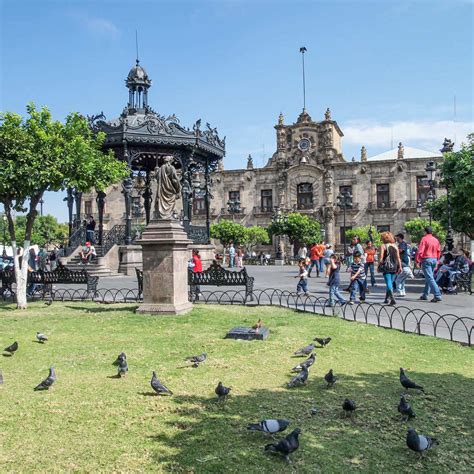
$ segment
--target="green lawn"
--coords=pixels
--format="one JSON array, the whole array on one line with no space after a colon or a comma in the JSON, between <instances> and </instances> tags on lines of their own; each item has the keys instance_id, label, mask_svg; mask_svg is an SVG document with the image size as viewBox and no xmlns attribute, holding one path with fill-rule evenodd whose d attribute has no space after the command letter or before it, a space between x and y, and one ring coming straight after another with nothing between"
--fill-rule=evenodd
<instances>
[{"instance_id":1,"label":"green lawn","mask_svg":"<svg viewBox=\"0 0 474 474\"><path fill-rule=\"evenodd\" d=\"M132 306L85 303L54 303L51 307L36 302L25 312L13 310L12 306L0 305L0 344L2 349L17 339L21 347L13 357L0 357L4 383L0 388L0 472L64 471L247 472L345 472L358 469L367 472L432 472L473 471L473 429L474 361L472 349L443 340L406 334L367 325L268 307L198 306L189 316L157 317L134 315ZM402 388L397 379L401 365L415 381L425 386L426 394L413 394L408 398L418 416L412 424L418 431L436 436L441 444L420 462L405 446L407 424L398 422L396 408ZM290 428L301 427L300 449L292 456L292 465L262 451L269 438L262 433L246 431L246 424L270 417L289 418ZM334 338L329 347L319 350L306 387L286 389L290 368L297 364L290 354L317 336ZM272 333L267 341L244 342L223 339L227 330L236 325L252 325L260 316ZM152 397L149 382L152 370L176 394L172 397ZM125 379L110 378L116 373L112 362L121 350L127 353L130 371ZM55 365L58 379L50 392L34 392L33 387L45 377L49 366ZM353 398L362 409L356 415L354 423L341 417L343 398ZM184 356L207 351L209 360L198 369L182 368ZM219 380L234 388L225 404L216 404L214 388ZM322 377L330 367L341 379L334 389L326 390ZM36 330L46 333L51 339L44 345L35 342ZM309 414L313 406L319 410L316 416Z\"/></svg>"}]
</instances>

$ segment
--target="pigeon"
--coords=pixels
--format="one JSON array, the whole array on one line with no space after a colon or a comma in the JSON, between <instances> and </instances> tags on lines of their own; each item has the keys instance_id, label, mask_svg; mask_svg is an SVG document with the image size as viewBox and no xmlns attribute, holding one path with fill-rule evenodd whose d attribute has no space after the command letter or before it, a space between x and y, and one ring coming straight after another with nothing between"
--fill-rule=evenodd
<instances>
[{"instance_id":1,"label":"pigeon","mask_svg":"<svg viewBox=\"0 0 474 474\"><path fill-rule=\"evenodd\" d=\"M203 352L202 354L188 357L185 360L185 361L189 361L193 363L193 365L192 366L196 368L199 367L199 364L204 362L205 361L207 357L207 353Z\"/></svg>"},{"instance_id":2,"label":"pigeon","mask_svg":"<svg viewBox=\"0 0 474 474\"><path fill-rule=\"evenodd\" d=\"M263 321L260 319L259 319L256 324L252 326L252 329L256 331L257 334L259 331L263 326Z\"/></svg>"},{"instance_id":3,"label":"pigeon","mask_svg":"<svg viewBox=\"0 0 474 474\"><path fill-rule=\"evenodd\" d=\"M174 394L164 385L163 385L157 377L155 371L153 371L152 374L152 378L150 382L151 386L155 392L159 395L167 393L170 395Z\"/></svg>"},{"instance_id":4,"label":"pigeon","mask_svg":"<svg viewBox=\"0 0 474 474\"><path fill-rule=\"evenodd\" d=\"M288 426L290 422L288 420L280 419L268 419L262 421L258 423L249 424L247 427L248 430L259 431L272 434L284 431Z\"/></svg>"},{"instance_id":5,"label":"pigeon","mask_svg":"<svg viewBox=\"0 0 474 474\"><path fill-rule=\"evenodd\" d=\"M225 387L219 380L217 387L215 388L215 392L218 397L218 400L225 399L226 396L229 395L231 388L232 387Z\"/></svg>"},{"instance_id":6,"label":"pigeon","mask_svg":"<svg viewBox=\"0 0 474 474\"><path fill-rule=\"evenodd\" d=\"M315 347L314 343L304 347L294 352L294 355L301 356L307 356L311 354Z\"/></svg>"},{"instance_id":7,"label":"pigeon","mask_svg":"<svg viewBox=\"0 0 474 474\"><path fill-rule=\"evenodd\" d=\"M353 413L356 409L356 405L354 401L346 398L343 403L342 407L346 415L352 416Z\"/></svg>"},{"instance_id":8,"label":"pigeon","mask_svg":"<svg viewBox=\"0 0 474 474\"><path fill-rule=\"evenodd\" d=\"M294 372L299 372L304 369L302 368L307 368L311 367L314 363L316 358L316 356L313 352L308 359L306 359L303 363L296 365L298 366L293 367L291 371Z\"/></svg>"},{"instance_id":9,"label":"pigeon","mask_svg":"<svg viewBox=\"0 0 474 474\"><path fill-rule=\"evenodd\" d=\"M126 362L126 354L123 352L121 352L118 356L116 360L111 364L115 366L120 366L125 360Z\"/></svg>"},{"instance_id":10,"label":"pigeon","mask_svg":"<svg viewBox=\"0 0 474 474\"><path fill-rule=\"evenodd\" d=\"M309 369L305 367L302 370L299 374L292 378L288 385L289 388L295 387L297 385L306 383L309 373Z\"/></svg>"},{"instance_id":11,"label":"pigeon","mask_svg":"<svg viewBox=\"0 0 474 474\"><path fill-rule=\"evenodd\" d=\"M48 338L46 335L39 332L37 332L36 335L36 339L41 343L47 342Z\"/></svg>"},{"instance_id":12,"label":"pigeon","mask_svg":"<svg viewBox=\"0 0 474 474\"><path fill-rule=\"evenodd\" d=\"M403 368L400 368L400 382L402 386L408 390L409 389L417 389L423 392L424 394L424 390L422 386L418 385L411 380L406 376Z\"/></svg>"},{"instance_id":13,"label":"pigeon","mask_svg":"<svg viewBox=\"0 0 474 474\"><path fill-rule=\"evenodd\" d=\"M118 366L117 373L118 376L120 377L125 376L128 371L128 364L126 359L122 359Z\"/></svg>"},{"instance_id":14,"label":"pigeon","mask_svg":"<svg viewBox=\"0 0 474 474\"><path fill-rule=\"evenodd\" d=\"M333 369L330 369L328 373L324 376L324 379L327 383L327 388L331 387L336 383L337 379L337 378L333 373Z\"/></svg>"},{"instance_id":15,"label":"pigeon","mask_svg":"<svg viewBox=\"0 0 474 474\"><path fill-rule=\"evenodd\" d=\"M33 389L37 391L47 390L52 386L56 379L55 370L54 372L54 367L49 368L49 374L47 378L46 378L39 384Z\"/></svg>"},{"instance_id":16,"label":"pigeon","mask_svg":"<svg viewBox=\"0 0 474 474\"><path fill-rule=\"evenodd\" d=\"M318 343L322 347L324 347L330 343L332 339L330 338L332 337L327 337L329 338L314 338L314 341Z\"/></svg>"},{"instance_id":17,"label":"pigeon","mask_svg":"<svg viewBox=\"0 0 474 474\"><path fill-rule=\"evenodd\" d=\"M398 407L398 411L406 421L412 418L416 417L416 415L412 408L408 402L406 402L405 397L401 394L400 401Z\"/></svg>"},{"instance_id":18,"label":"pigeon","mask_svg":"<svg viewBox=\"0 0 474 474\"><path fill-rule=\"evenodd\" d=\"M289 455L297 450L299 446L299 440L298 438L301 433L301 428L297 428L288 435L277 443L267 444L265 447L265 451L269 451L273 453L277 453L283 455L287 462L291 462L289 459Z\"/></svg>"},{"instance_id":19,"label":"pigeon","mask_svg":"<svg viewBox=\"0 0 474 474\"><path fill-rule=\"evenodd\" d=\"M438 440L425 435L419 435L414 428L409 428L407 434L406 441L408 448L418 453L422 457L423 453L439 444Z\"/></svg>"},{"instance_id":20,"label":"pigeon","mask_svg":"<svg viewBox=\"0 0 474 474\"><path fill-rule=\"evenodd\" d=\"M12 355L17 351L18 347L18 342L15 341L15 342L6 348L5 347L4 352L9 352L11 356Z\"/></svg>"}]
</instances>

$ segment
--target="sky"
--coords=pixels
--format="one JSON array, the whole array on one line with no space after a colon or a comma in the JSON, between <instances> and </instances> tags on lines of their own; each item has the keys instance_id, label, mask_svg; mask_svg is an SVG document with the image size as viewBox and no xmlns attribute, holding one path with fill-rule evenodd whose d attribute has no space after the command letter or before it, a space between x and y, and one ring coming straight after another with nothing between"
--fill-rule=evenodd
<instances>
[{"instance_id":1,"label":"sky","mask_svg":"<svg viewBox=\"0 0 474 474\"><path fill-rule=\"evenodd\" d=\"M48 106L56 119L61 120L73 110L89 115L103 111L109 120L120 114L128 99L124 81L136 58L135 32L138 31L138 51L140 62L153 82L149 95L149 104L162 115L177 114L182 125L190 127L199 118L217 128L221 136L226 136L225 170L245 167L247 156L252 153L255 166L262 166L276 150L274 126L281 111L287 124L295 122L303 107L301 46L306 46L306 108L314 120L322 120L327 106L343 131L343 150L345 158L359 157L361 145L366 145L369 157L388 150L401 142L406 146L437 152L445 136L454 139L458 145L473 129L473 0L361 0L353 1L327 0L213 0L136 1L128 0L0 0L0 110L24 114L28 101ZM43 210L66 222L68 212L60 194L47 194Z\"/></svg>"}]
</instances>

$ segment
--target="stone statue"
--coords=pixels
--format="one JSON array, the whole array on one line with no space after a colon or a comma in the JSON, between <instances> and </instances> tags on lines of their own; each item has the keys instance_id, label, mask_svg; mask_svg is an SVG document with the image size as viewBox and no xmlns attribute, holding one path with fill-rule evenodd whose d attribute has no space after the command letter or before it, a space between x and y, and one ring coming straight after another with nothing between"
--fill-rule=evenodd
<instances>
[{"instance_id":1,"label":"stone statue","mask_svg":"<svg viewBox=\"0 0 474 474\"><path fill-rule=\"evenodd\" d=\"M329 107L328 107L325 113L325 120L331 120L331 112Z\"/></svg>"},{"instance_id":2,"label":"stone statue","mask_svg":"<svg viewBox=\"0 0 474 474\"><path fill-rule=\"evenodd\" d=\"M278 124L279 126L283 126L284 124L284 117L282 113L280 112L278 120Z\"/></svg>"},{"instance_id":3,"label":"stone statue","mask_svg":"<svg viewBox=\"0 0 474 474\"><path fill-rule=\"evenodd\" d=\"M164 161L161 167L158 168L156 173L157 181L157 189L154 208L156 217L163 219L170 219L174 209L176 201L180 197L181 187L175 167L171 163L174 158L170 155L164 157Z\"/></svg>"},{"instance_id":4,"label":"stone statue","mask_svg":"<svg viewBox=\"0 0 474 474\"><path fill-rule=\"evenodd\" d=\"M247 169L252 169L254 168L253 163L253 159L251 155L251 154L248 155L247 164Z\"/></svg>"},{"instance_id":5,"label":"stone statue","mask_svg":"<svg viewBox=\"0 0 474 474\"><path fill-rule=\"evenodd\" d=\"M362 146L361 151L361 160L362 162L366 162L367 160L367 151L365 147L366 146Z\"/></svg>"},{"instance_id":6,"label":"stone statue","mask_svg":"<svg viewBox=\"0 0 474 474\"><path fill-rule=\"evenodd\" d=\"M397 159L399 159L399 160L404 158L404 147L402 143L403 142L399 142L397 155Z\"/></svg>"},{"instance_id":7,"label":"stone statue","mask_svg":"<svg viewBox=\"0 0 474 474\"><path fill-rule=\"evenodd\" d=\"M452 142L452 140L445 138L444 140L442 149L441 150L440 149L441 153L445 153L452 152L454 147L454 142Z\"/></svg>"}]
</instances>

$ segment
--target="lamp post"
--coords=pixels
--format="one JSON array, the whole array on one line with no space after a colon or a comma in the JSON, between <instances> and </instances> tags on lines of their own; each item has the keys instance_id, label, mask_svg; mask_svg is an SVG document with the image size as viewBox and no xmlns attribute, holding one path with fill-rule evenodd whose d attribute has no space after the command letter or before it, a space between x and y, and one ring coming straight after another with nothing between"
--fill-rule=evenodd
<instances>
[{"instance_id":1,"label":"lamp post","mask_svg":"<svg viewBox=\"0 0 474 474\"><path fill-rule=\"evenodd\" d=\"M446 238L445 243L445 251L450 251L454 248L453 228L452 230L451 215L452 211L451 208L450 191L450 187L451 181L445 177L444 177L443 181L445 185L447 194L447 201L448 223L448 229ZM441 150L440 150L443 155L446 153L450 153L453 151L454 143L449 139L445 138Z\"/></svg>"},{"instance_id":2,"label":"lamp post","mask_svg":"<svg viewBox=\"0 0 474 474\"><path fill-rule=\"evenodd\" d=\"M229 199L227 203L227 208L228 212L232 215L232 219L234 222L234 218L235 214L237 214L241 212L240 201L239 199L231 200Z\"/></svg>"},{"instance_id":3,"label":"lamp post","mask_svg":"<svg viewBox=\"0 0 474 474\"><path fill-rule=\"evenodd\" d=\"M429 161L426 165L425 170L427 174L429 186L430 189L428 195L427 199L430 203L434 201L435 197L435 193L434 189L436 174L436 163L433 161ZM432 221L432 214L430 206L428 210L429 212L429 223L431 227Z\"/></svg>"},{"instance_id":4,"label":"lamp post","mask_svg":"<svg viewBox=\"0 0 474 474\"><path fill-rule=\"evenodd\" d=\"M419 217L421 217L421 216L423 209L421 198L419 198L417 202L416 209L417 212Z\"/></svg>"},{"instance_id":5,"label":"lamp post","mask_svg":"<svg viewBox=\"0 0 474 474\"><path fill-rule=\"evenodd\" d=\"M278 207L274 207L274 212L272 216L272 222L275 224L285 223L287 219L287 216L282 214L282 209ZM282 258L281 248L280 243L281 245L280 235L278 235L277 238L275 253L275 259L277 260L281 260Z\"/></svg>"},{"instance_id":6,"label":"lamp post","mask_svg":"<svg viewBox=\"0 0 474 474\"><path fill-rule=\"evenodd\" d=\"M337 206L343 210L343 228L344 230L343 235L344 257L346 257L346 245L347 247L346 240L346 208L352 208L352 196L347 190L337 196Z\"/></svg>"}]
</instances>

